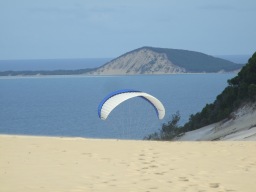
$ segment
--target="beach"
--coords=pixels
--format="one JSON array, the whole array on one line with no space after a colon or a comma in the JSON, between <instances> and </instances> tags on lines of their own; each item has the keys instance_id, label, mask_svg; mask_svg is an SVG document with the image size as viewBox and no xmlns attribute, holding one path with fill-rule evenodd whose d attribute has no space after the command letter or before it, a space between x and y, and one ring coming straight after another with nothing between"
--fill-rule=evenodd
<instances>
[{"instance_id":1,"label":"beach","mask_svg":"<svg viewBox=\"0 0 256 192\"><path fill-rule=\"evenodd\" d=\"M216 191L232 191L255 192L256 188L255 177L256 179L256 142L248 141L188 142L169 142L122 140L112 140L58 137L47 137L4 135L0 135L0 192L16 192L20 191L33 192L56 191L54 192L114 191L162 191L187 191L191 192Z\"/></svg>"}]
</instances>

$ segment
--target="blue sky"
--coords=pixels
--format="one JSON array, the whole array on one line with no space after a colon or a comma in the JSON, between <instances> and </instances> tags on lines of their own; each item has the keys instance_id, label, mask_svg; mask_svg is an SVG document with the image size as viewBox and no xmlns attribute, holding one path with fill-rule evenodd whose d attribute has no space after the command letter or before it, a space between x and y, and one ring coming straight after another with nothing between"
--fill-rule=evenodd
<instances>
[{"instance_id":1,"label":"blue sky","mask_svg":"<svg viewBox=\"0 0 256 192\"><path fill-rule=\"evenodd\" d=\"M113 0L0 0L0 59L44 59L67 58L111 58L119 56L124 53L143 46L183 49L197 51L212 55L222 55L251 54L256 51L256 25L254 24L256 19L256 0L176 0L131 0L127 1Z\"/></svg>"}]
</instances>

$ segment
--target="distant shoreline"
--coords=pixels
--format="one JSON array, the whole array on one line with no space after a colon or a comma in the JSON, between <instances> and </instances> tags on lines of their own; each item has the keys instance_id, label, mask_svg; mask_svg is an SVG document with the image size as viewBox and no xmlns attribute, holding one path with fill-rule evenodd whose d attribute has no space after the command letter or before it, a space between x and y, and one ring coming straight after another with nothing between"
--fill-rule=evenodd
<instances>
[{"instance_id":1,"label":"distant shoreline","mask_svg":"<svg viewBox=\"0 0 256 192\"><path fill-rule=\"evenodd\" d=\"M83 74L46 74L42 74L38 73L34 75L19 74L15 75L2 75L3 72L0 72L0 79L17 78L33 78L52 77L115 77L134 76L156 76L175 75L183 75L202 74L235 74L239 73L236 71L232 71L234 72L202 72L190 73L192 72L186 73L175 73L157 74L111 74L101 75ZM16 70L15 72L17 72Z\"/></svg>"}]
</instances>

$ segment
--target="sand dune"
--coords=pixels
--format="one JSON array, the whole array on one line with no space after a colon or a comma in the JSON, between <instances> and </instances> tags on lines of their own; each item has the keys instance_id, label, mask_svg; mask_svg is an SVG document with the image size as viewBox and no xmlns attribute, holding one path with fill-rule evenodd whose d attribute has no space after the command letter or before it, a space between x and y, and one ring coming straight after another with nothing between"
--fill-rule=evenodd
<instances>
[{"instance_id":1,"label":"sand dune","mask_svg":"<svg viewBox=\"0 0 256 192\"><path fill-rule=\"evenodd\" d=\"M52 191L56 192L115 191L136 191L141 192L158 191L165 192L163 191L216 192L229 192L233 191L242 192L256 192L256 156L255 152L256 146L256 142L166 142L144 141L109 140L74 138L60 138L0 135L0 192L37 192Z\"/></svg>"},{"instance_id":2,"label":"sand dune","mask_svg":"<svg viewBox=\"0 0 256 192\"><path fill-rule=\"evenodd\" d=\"M228 120L224 120L220 122L209 125L199 129L193 131L187 132L182 136L178 138L176 138L176 140L183 141L200 141L223 140L228 140L233 141L237 140L242 141L256 141L256 103L252 103L254 104L248 104L240 108L232 114L233 118Z\"/></svg>"}]
</instances>

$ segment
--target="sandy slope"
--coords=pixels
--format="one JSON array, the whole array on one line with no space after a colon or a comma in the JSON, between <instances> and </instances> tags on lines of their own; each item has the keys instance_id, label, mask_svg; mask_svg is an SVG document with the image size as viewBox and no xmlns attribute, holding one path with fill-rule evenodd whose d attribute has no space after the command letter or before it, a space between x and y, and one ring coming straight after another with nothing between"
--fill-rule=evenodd
<instances>
[{"instance_id":1,"label":"sandy slope","mask_svg":"<svg viewBox=\"0 0 256 192\"><path fill-rule=\"evenodd\" d=\"M47 191L62 192L109 191L114 192L127 191L150 192L159 191L163 192L167 191L180 192L186 191L193 192L229 192L233 191L242 192L256 192L256 155L255 151L256 147L256 142L165 142L143 141L107 140L99 140L76 138L57 138L22 136L14 136L0 135L0 192L40 192Z\"/></svg>"},{"instance_id":2,"label":"sandy slope","mask_svg":"<svg viewBox=\"0 0 256 192\"><path fill-rule=\"evenodd\" d=\"M256 103L253 104L244 106L238 110L233 114L234 118L233 119L224 121L207 126L200 129L188 132L186 134L179 138L177 138L177 140L184 141L196 141L221 140L243 140L256 141Z\"/></svg>"}]
</instances>

